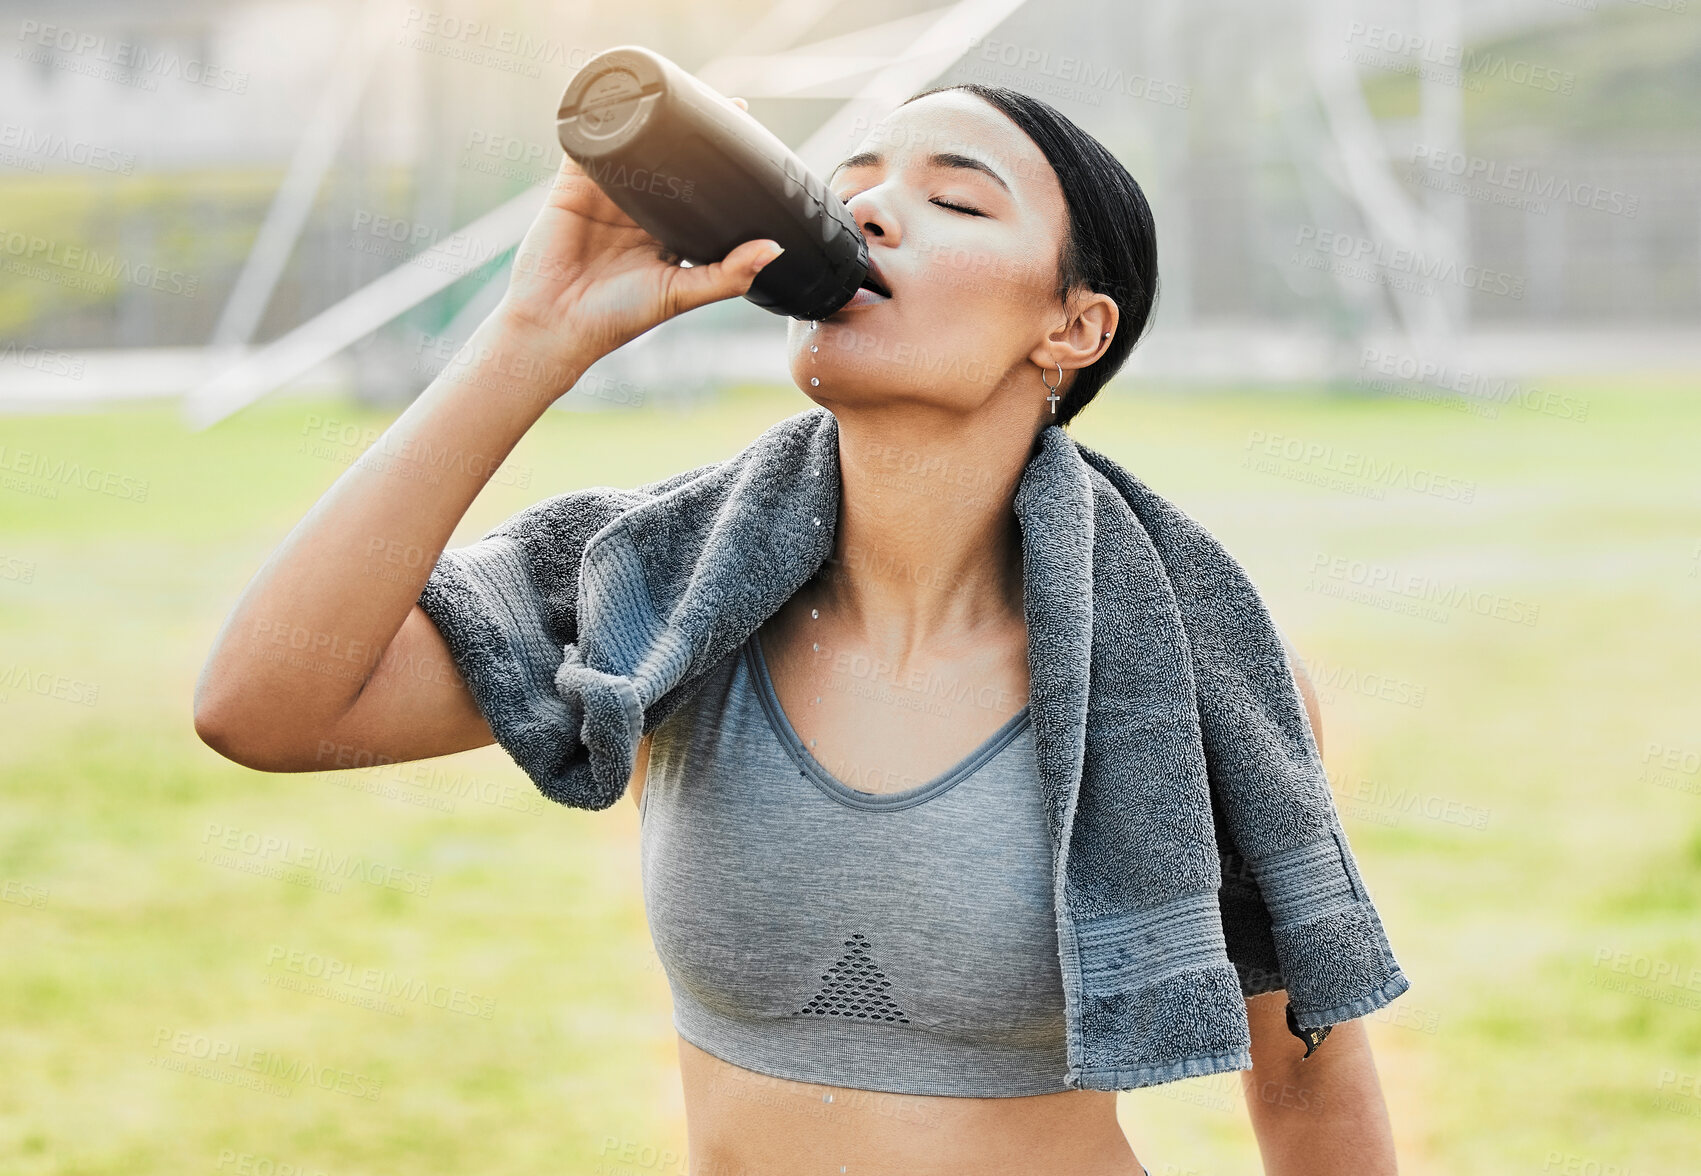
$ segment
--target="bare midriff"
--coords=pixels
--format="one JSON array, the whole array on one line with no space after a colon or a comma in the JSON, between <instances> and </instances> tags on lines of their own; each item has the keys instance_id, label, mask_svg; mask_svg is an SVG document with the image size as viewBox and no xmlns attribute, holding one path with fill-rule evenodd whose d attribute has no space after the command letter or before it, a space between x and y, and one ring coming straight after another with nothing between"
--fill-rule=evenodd
<instances>
[{"instance_id":1,"label":"bare midriff","mask_svg":"<svg viewBox=\"0 0 1701 1176\"><path fill-rule=\"evenodd\" d=\"M1141 1176L1142 1167L1118 1123L1115 1091L1075 1090L1040 1095L992 1098L899 1094L793 1081L747 1070L704 1051L680 1037L679 1054L687 1120L689 1176L958 1176Z\"/></svg>"}]
</instances>

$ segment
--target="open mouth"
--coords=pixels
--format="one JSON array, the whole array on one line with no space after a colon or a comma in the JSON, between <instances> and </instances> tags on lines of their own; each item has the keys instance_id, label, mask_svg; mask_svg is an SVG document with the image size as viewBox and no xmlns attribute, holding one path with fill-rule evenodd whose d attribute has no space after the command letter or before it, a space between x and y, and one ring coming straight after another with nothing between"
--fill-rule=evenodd
<instances>
[{"instance_id":1,"label":"open mouth","mask_svg":"<svg viewBox=\"0 0 1701 1176\"><path fill-rule=\"evenodd\" d=\"M861 283L860 288L867 289L887 299L892 297L890 291L883 286L871 270Z\"/></svg>"}]
</instances>

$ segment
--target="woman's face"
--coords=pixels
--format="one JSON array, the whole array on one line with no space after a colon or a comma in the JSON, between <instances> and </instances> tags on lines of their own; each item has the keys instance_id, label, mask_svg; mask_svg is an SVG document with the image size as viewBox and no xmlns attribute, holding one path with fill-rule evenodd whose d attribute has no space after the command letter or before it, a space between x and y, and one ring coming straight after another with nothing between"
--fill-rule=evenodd
<instances>
[{"instance_id":1,"label":"woman's face","mask_svg":"<svg viewBox=\"0 0 1701 1176\"><path fill-rule=\"evenodd\" d=\"M1065 321L1063 304L1055 297L1060 251L1067 232L1067 206L1055 173L1039 148L1005 115L973 94L950 90L907 103L885 118L828 180L828 187L843 200L868 241L871 271L891 292L890 300L864 293L813 328L807 320L790 320L788 338L791 374L799 387L819 404L837 410L901 404L970 415L1003 395L1002 407L1014 409L1008 398L1029 396L1034 412L1046 412L1045 391L1032 355ZM1054 367L1044 378L1058 384Z\"/></svg>"}]
</instances>

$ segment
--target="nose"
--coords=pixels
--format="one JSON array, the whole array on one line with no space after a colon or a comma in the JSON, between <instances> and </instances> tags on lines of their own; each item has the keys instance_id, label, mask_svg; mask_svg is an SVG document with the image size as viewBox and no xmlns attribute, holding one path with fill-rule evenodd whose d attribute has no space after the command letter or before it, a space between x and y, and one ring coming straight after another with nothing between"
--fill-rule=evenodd
<instances>
[{"instance_id":1,"label":"nose","mask_svg":"<svg viewBox=\"0 0 1701 1176\"><path fill-rule=\"evenodd\" d=\"M899 227L884 194L884 185L875 185L856 194L846 201L846 207L859 227L870 240L879 239L885 244L894 245L898 243Z\"/></svg>"}]
</instances>

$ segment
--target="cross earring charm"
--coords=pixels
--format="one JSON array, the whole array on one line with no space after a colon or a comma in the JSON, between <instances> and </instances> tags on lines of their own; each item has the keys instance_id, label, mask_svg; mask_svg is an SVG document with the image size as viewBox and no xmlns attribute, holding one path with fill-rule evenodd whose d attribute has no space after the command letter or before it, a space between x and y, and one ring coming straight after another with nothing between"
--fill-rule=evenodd
<instances>
[{"instance_id":1,"label":"cross earring charm","mask_svg":"<svg viewBox=\"0 0 1701 1176\"><path fill-rule=\"evenodd\" d=\"M1058 369L1058 380L1055 385L1045 380L1042 372L1042 384L1048 388L1048 395L1045 399L1049 402L1052 416L1056 416L1057 402L1061 399L1056 392L1063 380L1063 371L1060 362L1054 361Z\"/></svg>"}]
</instances>

